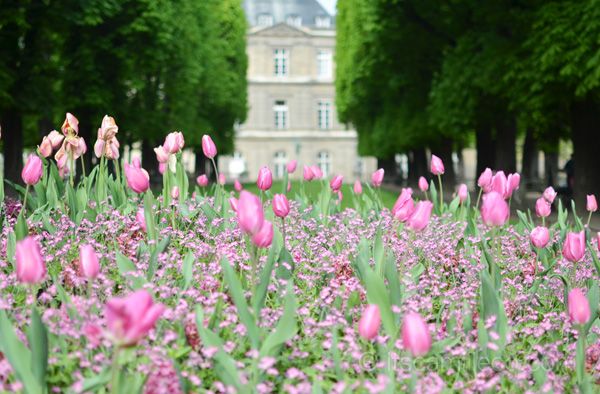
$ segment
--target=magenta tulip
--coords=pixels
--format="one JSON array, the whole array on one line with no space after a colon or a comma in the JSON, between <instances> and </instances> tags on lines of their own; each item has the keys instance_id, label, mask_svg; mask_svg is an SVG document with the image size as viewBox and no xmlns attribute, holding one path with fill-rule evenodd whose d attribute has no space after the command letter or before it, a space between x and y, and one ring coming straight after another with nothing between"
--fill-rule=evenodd
<instances>
[{"instance_id":1,"label":"magenta tulip","mask_svg":"<svg viewBox=\"0 0 600 394\"><path fill-rule=\"evenodd\" d=\"M441 159L435 155L431 156L430 168L430 172L435 175L440 175L444 174L445 170L444 165Z\"/></svg>"},{"instance_id":2,"label":"magenta tulip","mask_svg":"<svg viewBox=\"0 0 600 394\"><path fill-rule=\"evenodd\" d=\"M42 282L46 274L46 265L41 253L38 242L32 236L28 236L16 243L15 255L16 263L16 274L18 282L29 284L36 284Z\"/></svg>"},{"instance_id":3,"label":"magenta tulip","mask_svg":"<svg viewBox=\"0 0 600 394\"><path fill-rule=\"evenodd\" d=\"M128 186L136 193L139 194L144 192L149 189L150 184L149 181L150 179L147 171L137 165L135 161L133 165L126 163L124 165L124 170Z\"/></svg>"},{"instance_id":4,"label":"magenta tulip","mask_svg":"<svg viewBox=\"0 0 600 394\"><path fill-rule=\"evenodd\" d=\"M330 186L333 192L338 192L342 186L343 180L343 176L339 175L335 175L330 182Z\"/></svg>"},{"instance_id":5,"label":"magenta tulip","mask_svg":"<svg viewBox=\"0 0 600 394\"><path fill-rule=\"evenodd\" d=\"M507 203L504 199L501 194L495 191L491 191L483 196L481 211L481 215L484 223L489 226L501 226L505 224L509 217L509 208Z\"/></svg>"},{"instance_id":6,"label":"magenta tulip","mask_svg":"<svg viewBox=\"0 0 600 394\"><path fill-rule=\"evenodd\" d=\"M408 227L415 231L421 231L428 225L433 207L433 203L427 201L419 201L416 205L414 210L407 222Z\"/></svg>"},{"instance_id":7,"label":"magenta tulip","mask_svg":"<svg viewBox=\"0 0 600 394\"><path fill-rule=\"evenodd\" d=\"M201 187L205 187L208 185L209 181L207 175L203 175L205 174L198 176L196 179L197 184Z\"/></svg>"},{"instance_id":8,"label":"magenta tulip","mask_svg":"<svg viewBox=\"0 0 600 394\"><path fill-rule=\"evenodd\" d=\"M212 159L217 155L217 149L215 144L212 139L209 135L203 135L202 140L202 149L204 154L207 158Z\"/></svg>"},{"instance_id":9,"label":"magenta tulip","mask_svg":"<svg viewBox=\"0 0 600 394\"><path fill-rule=\"evenodd\" d=\"M568 233L564 241L562 253L564 258L571 262L578 262L582 260L585 254L586 248L585 237L585 233L582 229L582 231L577 233L573 232Z\"/></svg>"},{"instance_id":10,"label":"magenta tulip","mask_svg":"<svg viewBox=\"0 0 600 394\"><path fill-rule=\"evenodd\" d=\"M241 230L249 234L255 234L261 229L264 219L264 214L262 204L259 198L255 195L247 191L243 190L240 194L237 213L238 222Z\"/></svg>"},{"instance_id":11,"label":"magenta tulip","mask_svg":"<svg viewBox=\"0 0 600 394\"><path fill-rule=\"evenodd\" d=\"M265 191L270 189L272 185L272 174L269 168L265 166L263 166L259 171L257 181L257 185L260 190Z\"/></svg>"},{"instance_id":12,"label":"magenta tulip","mask_svg":"<svg viewBox=\"0 0 600 394\"><path fill-rule=\"evenodd\" d=\"M312 167L304 165L303 170L303 179L306 181L310 181L314 179L315 177Z\"/></svg>"},{"instance_id":13,"label":"magenta tulip","mask_svg":"<svg viewBox=\"0 0 600 394\"><path fill-rule=\"evenodd\" d=\"M105 308L105 316L107 321L107 325L112 338L117 345L125 347L135 345L153 328L165 309L163 305L154 303L150 294L145 290L139 290L122 298L113 298L107 301Z\"/></svg>"},{"instance_id":14,"label":"magenta tulip","mask_svg":"<svg viewBox=\"0 0 600 394\"><path fill-rule=\"evenodd\" d=\"M365 309L359 321L358 325L358 329L359 335L365 339L370 340L374 339L377 335L381 324L381 318L380 311L378 305L374 304L369 304Z\"/></svg>"},{"instance_id":15,"label":"magenta tulip","mask_svg":"<svg viewBox=\"0 0 600 394\"><path fill-rule=\"evenodd\" d=\"M458 195L460 202L460 203L464 203L467 200L469 192L468 193L468 188L466 184L461 184L458 189Z\"/></svg>"},{"instance_id":16,"label":"magenta tulip","mask_svg":"<svg viewBox=\"0 0 600 394\"><path fill-rule=\"evenodd\" d=\"M545 198L548 203L552 204L555 199L557 195L557 192L552 188L554 187L549 186L544 190L543 194L544 200Z\"/></svg>"},{"instance_id":17,"label":"magenta tulip","mask_svg":"<svg viewBox=\"0 0 600 394\"><path fill-rule=\"evenodd\" d=\"M354 184L353 189L354 193L357 194L357 195L362 193L362 185L360 181L361 180L356 180Z\"/></svg>"},{"instance_id":18,"label":"magenta tulip","mask_svg":"<svg viewBox=\"0 0 600 394\"><path fill-rule=\"evenodd\" d=\"M272 242L273 236L273 226L271 222L267 220L264 220L261 227L258 232L254 233L252 237L252 242L258 247L262 248L266 248L270 246Z\"/></svg>"},{"instance_id":19,"label":"magenta tulip","mask_svg":"<svg viewBox=\"0 0 600 394\"><path fill-rule=\"evenodd\" d=\"M79 263L80 271L86 279L94 279L98 276L100 269L100 265L98 257L93 247L89 244L85 244L80 246L79 250L80 252Z\"/></svg>"},{"instance_id":20,"label":"magenta tulip","mask_svg":"<svg viewBox=\"0 0 600 394\"><path fill-rule=\"evenodd\" d=\"M535 208L537 217L542 217L544 218L549 216L551 212L551 205L542 197L541 197L536 200Z\"/></svg>"},{"instance_id":21,"label":"magenta tulip","mask_svg":"<svg viewBox=\"0 0 600 394\"><path fill-rule=\"evenodd\" d=\"M384 175L384 169L382 168L380 168L372 174L371 178L371 182L374 187L380 187L383 181Z\"/></svg>"},{"instance_id":22,"label":"magenta tulip","mask_svg":"<svg viewBox=\"0 0 600 394\"><path fill-rule=\"evenodd\" d=\"M538 248L545 248L548 243L550 238L549 231L546 227L538 226L531 231L530 236L530 240L533 245Z\"/></svg>"},{"instance_id":23,"label":"magenta tulip","mask_svg":"<svg viewBox=\"0 0 600 394\"><path fill-rule=\"evenodd\" d=\"M587 211L592 212L598 211L596 210L598 209L597 202L595 196L596 195L587 195L587 202L586 207Z\"/></svg>"},{"instance_id":24,"label":"magenta tulip","mask_svg":"<svg viewBox=\"0 0 600 394\"><path fill-rule=\"evenodd\" d=\"M589 302L587 298L579 288L574 288L569 292L568 297L568 310L569 316L572 322L576 324L582 325L587 324L591 316L591 312Z\"/></svg>"},{"instance_id":25,"label":"magenta tulip","mask_svg":"<svg viewBox=\"0 0 600 394\"><path fill-rule=\"evenodd\" d=\"M392 215L397 219L402 222L404 222L409 219L414 212L415 208L414 202L412 198L412 188L404 188L395 203L392 209Z\"/></svg>"},{"instance_id":26,"label":"magenta tulip","mask_svg":"<svg viewBox=\"0 0 600 394\"><path fill-rule=\"evenodd\" d=\"M478 179L478 183L477 181L478 186L482 189L484 193L491 191L492 182L493 176L492 170L490 168L486 168L481 174Z\"/></svg>"},{"instance_id":27,"label":"magenta tulip","mask_svg":"<svg viewBox=\"0 0 600 394\"><path fill-rule=\"evenodd\" d=\"M275 194L273 198L272 204L272 208L274 213L277 217L284 218L289 214L290 209L289 202L287 198L284 194Z\"/></svg>"},{"instance_id":28,"label":"magenta tulip","mask_svg":"<svg viewBox=\"0 0 600 394\"><path fill-rule=\"evenodd\" d=\"M287 171L289 174L294 173L297 167L297 162L296 160L292 160L287 163Z\"/></svg>"},{"instance_id":29,"label":"magenta tulip","mask_svg":"<svg viewBox=\"0 0 600 394\"><path fill-rule=\"evenodd\" d=\"M139 208L136 214L136 222L145 233L147 230L145 217L144 208Z\"/></svg>"},{"instance_id":30,"label":"magenta tulip","mask_svg":"<svg viewBox=\"0 0 600 394\"><path fill-rule=\"evenodd\" d=\"M30 186L37 184L41 177L43 173L43 165L42 161L39 156L35 154L31 154L28 159L21 173L22 179L24 183Z\"/></svg>"},{"instance_id":31,"label":"magenta tulip","mask_svg":"<svg viewBox=\"0 0 600 394\"><path fill-rule=\"evenodd\" d=\"M411 352L414 357L426 354L430 350L432 342L428 326L419 314L413 312L409 312L404 317L402 327L402 342L404 347Z\"/></svg>"},{"instance_id":32,"label":"magenta tulip","mask_svg":"<svg viewBox=\"0 0 600 394\"><path fill-rule=\"evenodd\" d=\"M418 186L421 191L424 192L428 191L429 187L429 185L426 179L422 176L421 176L418 181Z\"/></svg>"}]
</instances>

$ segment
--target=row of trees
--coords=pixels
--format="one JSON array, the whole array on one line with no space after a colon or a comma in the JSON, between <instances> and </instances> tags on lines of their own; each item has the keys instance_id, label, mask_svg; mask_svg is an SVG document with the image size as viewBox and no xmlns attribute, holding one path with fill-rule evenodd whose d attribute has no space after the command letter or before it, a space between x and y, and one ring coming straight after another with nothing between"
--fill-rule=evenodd
<instances>
[{"instance_id":1,"label":"row of trees","mask_svg":"<svg viewBox=\"0 0 600 394\"><path fill-rule=\"evenodd\" d=\"M120 128L118 137L122 145L143 140L143 161L147 168L155 168L155 157L152 149L172 130L184 130L187 146L200 146L202 133L210 133L222 152L232 149L234 124L245 119L247 109L246 94L246 76L247 60L245 50L246 23L240 0L0 0L0 116L5 162L5 174L8 179L18 180L21 168L23 147L36 145L50 130L59 128L67 110L76 115L80 122L80 133L86 140L91 151L103 114L114 116Z\"/></svg>"},{"instance_id":2,"label":"row of trees","mask_svg":"<svg viewBox=\"0 0 600 394\"><path fill-rule=\"evenodd\" d=\"M592 193L600 194L600 172L596 171L596 155L599 150L600 112L599 98L600 88L600 4L599 0L531 1L507 0L480 1L470 0L339 0L337 22L337 104L341 119L358 127L361 153L374 155L386 162L397 152L410 152L412 176L418 176L425 168L425 148L429 148L448 160L451 152L475 141L478 171L486 167L516 171L515 138L524 136L523 175L530 178L534 175L535 152L542 150L555 158L560 138L570 138L573 142L576 167L575 194Z\"/></svg>"}]
</instances>

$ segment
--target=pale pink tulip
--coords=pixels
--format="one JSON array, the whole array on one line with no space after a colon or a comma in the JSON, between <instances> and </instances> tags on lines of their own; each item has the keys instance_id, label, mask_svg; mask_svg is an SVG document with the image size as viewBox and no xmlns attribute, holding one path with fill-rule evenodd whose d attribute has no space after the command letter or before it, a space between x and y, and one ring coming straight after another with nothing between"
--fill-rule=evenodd
<instances>
[{"instance_id":1,"label":"pale pink tulip","mask_svg":"<svg viewBox=\"0 0 600 394\"><path fill-rule=\"evenodd\" d=\"M83 276L88 279L94 279L98 276L100 269L100 265L98 257L94 249L90 244L84 244L80 245L79 252L80 250L79 265L80 271Z\"/></svg>"},{"instance_id":2,"label":"pale pink tulip","mask_svg":"<svg viewBox=\"0 0 600 394\"><path fill-rule=\"evenodd\" d=\"M519 173L513 173L508 175L507 182L507 193L510 197L515 190L519 189L520 185L520 181L521 177Z\"/></svg>"},{"instance_id":3,"label":"pale pink tulip","mask_svg":"<svg viewBox=\"0 0 600 394\"><path fill-rule=\"evenodd\" d=\"M343 180L343 176L339 175L337 175L333 177L330 182L330 186L333 192L335 192L339 191L342 186Z\"/></svg>"},{"instance_id":4,"label":"pale pink tulip","mask_svg":"<svg viewBox=\"0 0 600 394\"><path fill-rule=\"evenodd\" d=\"M429 187L429 185L426 179L422 176L419 178L418 185L419 189L423 192L424 192L428 191Z\"/></svg>"},{"instance_id":5,"label":"pale pink tulip","mask_svg":"<svg viewBox=\"0 0 600 394\"><path fill-rule=\"evenodd\" d=\"M530 240L533 245L538 248L545 248L548 243L550 238L549 231L546 227L538 226L531 231L530 236Z\"/></svg>"},{"instance_id":6,"label":"pale pink tulip","mask_svg":"<svg viewBox=\"0 0 600 394\"><path fill-rule=\"evenodd\" d=\"M238 199L237 199L234 197L230 197L229 200L230 205L231 209L235 212L237 212L238 208Z\"/></svg>"},{"instance_id":7,"label":"pale pink tulip","mask_svg":"<svg viewBox=\"0 0 600 394\"><path fill-rule=\"evenodd\" d=\"M216 146L213 141L209 135L203 135L202 140L202 149L204 154L207 158L212 159L217 155L217 150Z\"/></svg>"},{"instance_id":8,"label":"pale pink tulip","mask_svg":"<svg viewBox=\"0 0 600 394\"><path fill-rule=\"evenodd\" d=\"M500 194L503 198L507 199L509 197L508 192L508 181L506 176L503 171L498 171L492 178L491 190L496 192Z\"/></svg>"},{"instance_id":9,"label":"pale pink tulip","mask_svg":"<svg viewBox=\"0 0 600 394\"><path fill-rule=\"evenodd\" d=\"M304 165L303 170L303 177L305 181L310 181L314 179L315 177L314 172L313 172L311 167Z\"/></svg>"},{"instance_id":10,"label":"pale pink tulip","mask_svg":"<svg viewBox=\"0 0 600 394\"><path fill-rule=\"evenodd\" d=\"M505 224L509 217L509 208L507 203L504 199L501 194L495 191L491 191L483 196L481 210L481 215L484 223L489 226L501 226Z\"/></svg>"},{"instance_id":11,"label":"pale pink tulip","mask_svg":"<svg viewBox=\"0 0 600 394\"><path fill-rule=\"evenodd\" d=\"M546 188L543 193L543 197L548 201L548 203L552 204L555 199L557 195L557 192L553 189L554 188L550 186Z\"/></svg>"},{"instance_id":12,"label":"pale pink tulip","mask_svg":"<svg viewBox=\"0 0 600 394\"><path fill-rule=\"evenodd\" d=\"M30 186L37 184L41 178L43 173L43 164L41 159L35 154L31 154L22 170L21 176L24 183Z\"/></svg>"},{"instance_id":13,"label":"pale pink tulip","mask_svg":"<svg viewBox=\"0 0 600 394\"><path fill-rule=\"evenodd\" d=\"M413 199L412 198L412 188L404 188L399 196L392 209L392 215L397 219L402 222L404 222L410 218L413 213L415 208Z\"/></svg>"},{"instance_id":14,"label":"pale pink tulip","mask_svg":"<svg viewBox=\"0 0 600 394\"><path fill-rule=\"evenodd\" d=\"M484 193L491 191L493 175L492 171L490 168L486 168L481 174L478 179L478 186L482 189Z\"/></svg>"},{"instance_id":15,"label":"pale pink tulip","mask_svg":"<svg viewBox=\"0 0 600 394\"><path fill-rule=\"evenodd\" d=\"M536 214L539 217L548 217L551 213L551 205L542 197L541 197L536 200L535 208Z\"/></svg>"},{"instance_id":16,"label":"pale pink tulip","mask_svg":"<svg viewBox=\"0 0 600 394\"><path fill-rule=\"evenodd\" d=\"M67 111L65 120L62 125L61 129L64 135L73 134L77 134L78 132L78 120L75 116L70 113L69 114Z\"/></svg>"},{"instance_id":17,"label":"pale pink tulip","mask_svg":"<svg viewBox=\"0 0 600 394\"><path fill-rule=\"evenodd\" d=\"M174 199L178 199L179 197L180 191L178 186L173 186L171 190L171 198Z\"/></svg>"},{"instance_id":18,"label":"pale pink tulip","mask_svg":"<svg viewBox=\"0 0 600 394\"><path fill-rule=\"evenodd\" d=\"M149 181L150 180L149 175L146 170L136 165L135 161L132 161L133 165L126 163L124 165L124 170L127 182L127 184L135 193L139 194L144 192L149 189L150 184Z\"/></svg>"},{"instance_id":19,"label":"pale pink tulip","mask_svg":"<svg viewBox=\"0 0 600 394\"><path fill-rule=\"evenodd\" d=\"M361 194L363 190L362 189L362 185L360 181L361 180L356 180L354 184L353 189L354 193L358 195L359 194Z\"/></svg>"},{"instance_id":20,"label":"pale pink tulip","mask_svg":"<svg viewBox=\"0 0 600 394\"><path fill-rule=\"evenodd\" d=\"M573 232L567 233L566 237L564 241L562 253L564 257L568 260L572 262L578 262L582 260L585 254L586 249L585 238L585 233L582 229L582 231L577 233Z\"/></svg>"},{"instance_id":21,"label":"pale pink tulip","mask_svg":"<svg viewBox=\"0 0 600 394\"><path fill-rule=\"evenodd\" d=\"M225 175L221 173L222 174L219 174L218 178L218 182L220 185L224 185L226 184L226 180Z\"/></svg>"},{"instance_id":22,"label":"pale pink tulip","mask_svg":"<svg viewBox=\"0 0 600 394\"><path fill-rule=\"evenodd\" d=\"M272 174L269 168L265 166L263 166L259 171L257 181L257 185L260 190L265 191L270 189L272 185Z\"/></svg>"},{"instance_id":23,"label":"pale pink tulip","mask_svg":"<svg viewBox=\"0 0 600 394\"><path fill-rule=\"evenodd\" d=\"M461 203L464 203L467 199L469 194L467 185L465 184L461 184L458 189L458 196Z\"/></svg>"},{"instance_id":24,"label":"pale pink tulip","mask_svg":"<svg viewBox=\"0 0 600 394\"><path fill-rule=\"evenodd\" d=\"M154 149L157 159L158 163L167 163L169 160L170 154L162 145L155 148Z\"/></svg>"},{"instance_id":25,"label":"pale pink tulip","mask_svg":"<svg viewBox=\"0 0 600 394\"><path fill-rule=\"evenodd\" d=\"M172 132L167 135L163 144L164 150L170 154L175 154L182 150L185 144L184 138L182 132Z\"/></svg>"},{"instance_id":26,"label":"pale pink tulip","mask_svg":"<svg viewBox=\"0 0 600 394\"><path fill-rule=\"evenodd\" d=\"M161 175L164 174L167 169L167 163L159 163L158 168L159 172Z\"/></svg>"},{"instance_id":27,"label":"pale pink tulip","mask_svg":"<svg viewBox=\"0 0 600 394\"><path fill-rule=\"evenodd\" d=\"M402 327L402 343L405 349L411 352L413 356L421 356L426 354L430 350L432 341L428 326L419 314L412 312L408 312L404 317Z\"/></svg>"},{"instance_id":28,"label":"pale pink tulip","mask_svg":"<svg viewBox=\"0 0 600 394\"><path fill-rule=\"evenodd\" d=\"M431 173L435 175L440 175L444 174L445 170L444 165L441 159L435 155L431 155L430 169Z\"/></svg>"},{"instance_id":29,"label":"pale pink tulip","mask_svg":"<svg viewBox=\"0 0 600 394\"><path fill-rule=\"evenodd\" d=\"M56 149L60 147L64 139L64 135L55 130L53 130L47 136L51 143L53 149Z\"/></svg>"},{"instance_id":30,"label":"pale pink tulip","mask_svg":"<svg viewBox=\"0 0 600 394\"><path fill-rule=\"evenodd\" d=\"M595 196L596 195L587 195L587 201L586 207L587 211L592 212L598 211L596 210L598 209L597 202Z\"/></svg>"},{"instance_id":31,"label":"pale pink tulip","mask_svg":"<svg viewBox=\"0 0 600 394\"><path fill-rule=\"evenodd\" d=\"M208 185L209 181L207 175L203 174L199 176L196 179L197 184L201 187L205 187Z\"/></svg>"},{"instance_id":32,"label":"pale pink tulip","mask_svg":"<svg viewBox=\"0 0 600 394\"><path fill-rule=\"evenodd\" d=\"M29 284L36 284L42 282L46 274L46 265L41 253L39 244L32 236L27 236L23 239L16 242L15 256L16 262L16 274L18 282Z\"/></svg>"},{"instance_id":33,"label":"pale pink tulip","mask_svg":"<svg viewBox=\"0 0 600 394\"><path fill-rule=\"evenodd\" d=\"M148 231L147 230L146 222L145 217L144 208L139 208L136 214L136 221L137 223L144 232Z\"/></svg>"},{"instance_id":34,"label":"pale pink tulip","mask_svg":"<svg viewBox=\"0 0 600 394\"><path fill-rule=\"evenodd\" d=\"M430 201L424 200L426 201L419 201L416 205L414 210L412 214L406 223L409 228L415 231L421 231L428 225L433 207L433 205Z\"/></svg>"},{"instance_id":35,"label":"pale pink tulip","mask_svg":"<svg viewBox=\"0 0 600 394\"><path fill-rule=\"evenodd\" d=\"M374 339L377 335L381 324L381 317L379 307L375 304L369 304L365 309L359 321L358 326L358 331L361 337L365 339L370 340Z\"/></svg>"},{"instance_id":36,"label":"pale pink tulip","mask_svg":"<svg viewBox=\"0 0 600 394\"><path fill-rule=\"evenodd\" d=\"M383 168L380 168L373 173L371 177L371 182L374 187L380 187L383 181L384 176L384 172L385 172Z\"/></svg>"},{"instance_id":37,"label":"pale pink tulip","mask_svg":"<svg viewBox=\"0 0 600 394\"><path fill-rule=\"evenodd\" d=\"M314 176L315 179L319 179L323 178L323 173L320 167L316 165L310 166Z\"/></svg>"},{"instance_id":38,"label":"pale pink tulip","mask_svg":"<svg viewBox=\"0 0 600 394\"><path fill-rule=\"evenodd\" d=\"M38 150L39 154L46 158L47 158L52 155L53 149L52 144L50 140L47 136L44 136L42 141L40 145L38 146Z\"/></svg>"},{"instance_id":39,"label":"pale pink tulip","mask_svg":"<svg viewBox=\"0 0 600 394\"><path fill-rule=\"evenodd\" d=\"M240 192L243 188L243 187L239 180L237 178L234 182L234 187L235 191Z\"/></svg>"},{"instance_id":40,"label":"pale pink tulip","mask_svg":"<svg viewBox=\"0 0 600 394\"><path fill-rule=\"evenodd\" d=\"M591 316L591 312L589 302L587 298L584 294L582 290L578 288L574 288L569 292L568 297L568 310L569 316L572 322L576 324L583 325L589 321Z\"/></svg>"},{"instance_id":41,"label":"pale pink tulip","mask_svg":"<svg viewBox=\"0 0 600 394\"><path fill-rule=\"evenodd\" d=\"M296 160L292 160L287 163L287 171L289 174L294 173L297 167L297 162Z\"/></svg>"},{"instance_id":42,"label":"pale pink tulip","mask_svg":"<svg viewBox=\"0 0 600 394\"><path fill-rule=\"evenodd\" d=\"M237 218L241 230L249 234L255 234L261 229L264 219L264 214L262 204L259 198L255 195L242 189L238 202Z\"/></svg>"},{"instance_id":43,"label":"pale pink tulip","mask_svg":"<svg viewBox=\"0 0 600 394\"><path fill-rule=\"evenodd\" d=\"M272 207L273 211L276 216L281 218L285 218L289 214L290 208L289 202L287 198L284 194L276 194L273 196Z\"/></svg>"},{"instance_id":44,"label":"pale pink tulip","mask_svg":"<svg viewBox=\"0 0 600 394\"><path fill-rule=\"evenodd\" d=\"M266 248L270 246L272 242L273 236L273 226L271 222L267 220L264 220L259 231L252 235L252 242L258 247L262 248Z\"/></svg>"}]
</instances>

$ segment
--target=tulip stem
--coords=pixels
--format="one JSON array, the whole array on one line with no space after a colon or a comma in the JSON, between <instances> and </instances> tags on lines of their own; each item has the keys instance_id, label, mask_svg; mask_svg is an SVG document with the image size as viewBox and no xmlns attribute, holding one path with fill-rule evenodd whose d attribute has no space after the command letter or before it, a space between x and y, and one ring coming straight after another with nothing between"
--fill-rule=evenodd
<instances>
[{"instance_id":1,"label":"tulip stem","mask_svg":"<svg viewBox=\"0 0 600 394\"><path fill-rule=\"evenodd\" d=\"M281 218L282 222L282 231L283 243L283 247L286 248L286 233L285 222L285 218Z\"/></svg>"},{"instance_id":2,"label":"tulip stem","mask_svg":"<svg viewBox=\"0 0 600 394\"><path fill-rule=\"evenodd\" d=\"M116 177L118 184L121 185L120 167L119 160L117 159L115 160L114 161L115 165L115 169Z\"/></svg>"},{"instance_id":3,"label":"tulip stem","mask_svg":"<svg viewBox=\"0 0 600 394\"><path fill-rule=\"evenodd\" d=\"M30 186L31 185L27 184L24 196L23 206L22 207L22 211L25 212L27 204L27 200L29 192Z\"/></svg>"},{"instance_id":4,"label":"tulip stem","mask_svg":"<svg viewBox=\"0 0 600 394\"><path fill-rule=\"evenodd\" d=\"M85 164L84 157L82 156L84 155L80 156L82 168L82 175L84 179L86 177Z\"/></svg>"},{"instance_id":5,"label":"tulip stem","mask_svg":"<svg viewBox=\"0 0 600 394\"><path fill-rule=\"evenodd\" d=\"M425 198L427 200L429 200L428 194L427 190L424 190Z\"/></svg>"},{"instance_id":6,"label":"tulip stem","mask_svg":"<svg viewBox=\"0 0 600 394\"><path fill-rule=\"evenodd\" d=\"M219 175L217 166L215 160L214 162L214 158L211 158L211 160L213 167L215 171L215 179L217 184L221 184L219 182Z\"/></svg>"},{"instance_id":7,"label":"tulip stem","mask_svg":"<svg viewBox=\"0 0 600 394\"><path fill-rule=\"evenodd\" d=\"M251 260L250 287L252 296L254 296L256 284L256 271L257 267L258 249L255 245L251 243Z\"/></svg>"},{"instance_id":8,"label":"tulip stem","mask_svg":"<svg viewBox=\"0 0 600 394\"><path fill-rule=\"evenodd\" d=\"M443 212L443 200L444 202L443 196L443 192L441 176L439 173L438 176L437 174L440 191L440 216Z\"/></svg>"},{"instance_id":9,"label":"tulip stem","mask_svg":"<svg viewBox=\"0 0 600 394\"><path fill-rule=\"evenodd\" d=\"M414 393L416 388L417 380L416 370L415 365L415 358L411 356L410 367L410 371L411 375L409 387L409 392Z\"/></svg>"},{"instance_id":10,"label":"tulip stem","mask_svg":"<svg viewBox=\"0 0 600 394\"><path fill-rule=\"evenodd\" d=\"M479 205L482 194L483 189L481 187L478 194L478 196L477 201L475 209L478 210Z\"/></svg>"},{"instance_id":11,"label":"tulip stem","mask_svg":"<svg viewBox=\"0 0 600 394\"><path fill-rule=\"evenodd\" d=\"M116 348L113 353L112 364L111 381L111 385L110 392L114 394L119 392L118 388L119 380L119 364L118 359L121 347L116 347Z\"/></svg>"},{"instance_id":12,"label":"tulip stem","mask_svg":"<svg viewBox=\"0 0 600 394\"><path fill-rule=\"evenodd\" d=\"M590 211L588 215L588 217L586 227L588 227L589 229L589 225L591 220L592 214L594 212Z\"/></svg>"},{"instance_id":13,"label":"tulip stem","mask_svg":"<svg viewBox=\"0 0 600 394\"><path fill-rule=\"evenodd\" d=\"M93 290L93 284L92 279L88 279L87 288L87 292L88 298L89 300L92 296Z\"/></svg>"},{"instance_id":14,"label":"tulip stem","mask_svg":"<svg viewBox=\"0 0 600 394\"><path fill-rule=\"evenodd\" d=\"M585 373L585 332L584 325L579 325L578 330L578 337L576 349L577 356L576 357L576 376L577 382L580 386L583 382Z\"/></svg>"}]
</instances>

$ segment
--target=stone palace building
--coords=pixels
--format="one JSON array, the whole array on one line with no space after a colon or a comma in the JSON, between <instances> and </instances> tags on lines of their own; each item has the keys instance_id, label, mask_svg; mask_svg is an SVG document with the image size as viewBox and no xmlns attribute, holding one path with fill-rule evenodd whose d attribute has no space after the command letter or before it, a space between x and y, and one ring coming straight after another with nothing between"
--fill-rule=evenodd
<instances>
[{"instance_id":1,"label":"stone palace building","mask_svg":"<svg viewBox=\"0 0 600 394\"><path fill-rule=\"evenodd\" d=\"M299 164L295 177L301 177L303 164L318 165L326 176L337 174L344 175L346 183L358 178L367 179L376 168L376 160L372 158L362 158L357 155L357 132L338 121L335 103L335 88L334 84L335 20L316 0L245 0L244 5L249 27L247 38L248 70L248 98L249 110L247 121L237 128L235 136L235 152L233 156L219 158L219 168L230 179L255 180L261 166L268 165L276 178L281 177L287 162L295 158Z\"/></svg>"}]
</instances>

